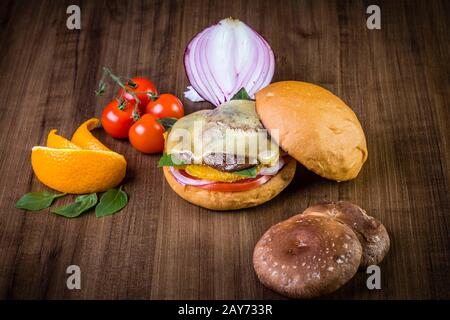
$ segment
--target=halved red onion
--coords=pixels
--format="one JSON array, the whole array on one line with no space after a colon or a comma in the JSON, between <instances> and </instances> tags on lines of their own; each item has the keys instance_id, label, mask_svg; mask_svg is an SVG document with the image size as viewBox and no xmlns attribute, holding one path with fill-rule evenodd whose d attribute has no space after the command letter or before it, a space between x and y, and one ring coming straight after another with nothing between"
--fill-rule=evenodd
<instances>
[{"instance_id":1,"label":"halved red onion","mask_svg":"<svg viewBox=\"0 0 450 320\"><path fill-rule=\"evenodd\" d=\"M257 91L269 84L274 74L275 61L273 52L266 40L254 30L239 20L231 18L221 20L218 24L209 27L198 34L191 40L186 49L184 59L185 70L192 87L185 92L185 98L198 102L200 97L216 106L230 100L243 86L252 98Z\"/></svg>"}]
</instances>

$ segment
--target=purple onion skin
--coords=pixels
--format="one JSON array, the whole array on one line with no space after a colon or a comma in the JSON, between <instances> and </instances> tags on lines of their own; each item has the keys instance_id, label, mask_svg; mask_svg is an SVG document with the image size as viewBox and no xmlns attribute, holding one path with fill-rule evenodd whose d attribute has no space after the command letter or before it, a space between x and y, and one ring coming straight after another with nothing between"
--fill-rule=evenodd
<instances>
[{"instance_id":1,"label":"purple onion skin","mask_svg":"<svg viewBox=\"0 0 450 320\"><path fill-rule=\"evenodd\" d=\"M189 80L188 72L187 71L186 60L185 58L188 53L189 55L190 50L189 45L194 39L195 38L201 33L205 31L209 28L206 28L192 37L188 43L188 44L185 49L183 56L183 64L186 76ZM196 90L196 91L201 98L206 101L207 101L204 96ZM195 91L195 88L194 89Z\"/></svg>"}]
</instances>

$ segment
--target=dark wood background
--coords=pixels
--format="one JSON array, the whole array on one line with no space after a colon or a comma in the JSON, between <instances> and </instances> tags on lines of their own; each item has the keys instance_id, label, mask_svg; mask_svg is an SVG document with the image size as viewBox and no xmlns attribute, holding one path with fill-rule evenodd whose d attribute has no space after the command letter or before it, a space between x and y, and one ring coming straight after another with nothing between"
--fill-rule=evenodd
<instances>
[{"instance_id":1,"label":"dark wood background","mask_svg":"<svg viewBox=\"0 0 450 320\"><path fill-rule=\"evenodd\" d=\"M397 298L450 298L450 193L449 32L450 5L448 1L142 1L81 1L82 31L71 31L66 28L66 7L75 2L2 0L0 6L0 290L0 298L53 298L238 299L253 298L276 299L283 298L259 284L252 268L252 252L255 243L267 228L322 200L348 200L358 204L385 224L391 235L392 247L382 266L382 290L369 291L366 287L366 273L360 273L344 287L326 298L392 299ZM99 220L91 213L70 221L47 212L29 213L15 209L14 204L24 192L46 190L35 178L31 169L30 154L32 146L45 145L47 132L55 127L68 138L80 123L91 117L100 115L103 106L113 97L111 91L106 97L96 98L93 92L100 77L102 66L108 66L121 75L144 75L154 80L161 92L172 92L181 97L187 84L182 61L184 49L190 38L207 26L229 16L239 18L266 36L276 55L275 81L293 79L316 83L330 89L350 105L359 116L368 141L369 158L358 178L345 184L324 180L299 166L294 182L274 200L256 208L229 213L215 213L184 202L170 189L157 166L158 155L141 155L125 141L115 141L99 129L94 133L111 148L125 155L129 165L125 188L130 197L129 205L117 215ZM82 290L66 290L66 267L72 264L80 265L82 274ZM382 30L366 29L366 7L376 3L382 8ZM187 112L210 107L207 103L196 104L183 100Z\"/></svg>"}]
</instances>

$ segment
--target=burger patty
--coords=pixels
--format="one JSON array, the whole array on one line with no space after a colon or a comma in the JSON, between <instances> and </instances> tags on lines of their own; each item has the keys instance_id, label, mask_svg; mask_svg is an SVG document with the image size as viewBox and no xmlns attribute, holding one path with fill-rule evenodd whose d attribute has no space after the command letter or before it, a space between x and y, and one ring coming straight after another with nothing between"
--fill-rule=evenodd
<instances>
[{"instance_id":1,"label":"burger patty","mask_svg":"<svg viewBox=\"0 0 450 320\"><path fill-rule=\"evenodd\" d=\"M202 159L202 164L209 166L220 171L229 172L233 172L242 170L247 169L253 167L258 164L256 160L251 160L247 157L244 157L231 154L219 153L211 153L206 155ZM186 164L191 164L193 161L192 154L186 152L175 155L177 156L175 157Z\"/></svg>"},{"instance_id":2,"label":"burger patty","mask_svg":"<svg viewBox=\"0 0 450 320\"><path fill-rule=\"evenodd\" d=\"M257 164L257 160L251 160L247 157L244 157L230 154L220 153L210 153L203 158L203 162L207 165L221 171L231 172L238 171L250 168Z\"/></svg>"}]
</instances>

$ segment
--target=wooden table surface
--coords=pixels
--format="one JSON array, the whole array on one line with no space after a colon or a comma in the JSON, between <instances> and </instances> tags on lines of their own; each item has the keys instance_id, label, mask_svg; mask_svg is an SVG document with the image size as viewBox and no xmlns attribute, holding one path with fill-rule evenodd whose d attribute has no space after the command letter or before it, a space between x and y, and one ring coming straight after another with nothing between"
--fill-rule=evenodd
<instances>
[{"instance_id":1,"label":"wooden table surface","mask_svg":"<svg viewBox=\"0 0 450 320\"><path fill-rule=\"evenodd\" d=\"M267 228L322 200L348 200L360 205L386 225L391 237L391 250L381 265L382 289L370 291L366 286L367 273L360 272L345 287L325 298L340 299L450 298L450 193L449 32L449 1L226 1L81 1L81 31L66 29L66 6L76 2L2 0L0 7L0 286L0 298L77 299L83 298L206 299L278 299L283 298L259 284L252 268L252 253L254 245ZM115 216L98 219L91 213L70 221L46 211L31 213L15 209L14 203L24 192L46 190L33 174L30 162L31 147L45 144L48 131L57 127L68 138L77 126L90 117L98 116L114 93L98 98L93 95L104 65L123 75L144 75L154 80L161 92L172 92L181 97L188 83L182 63L184 49L191 37L204 28L228 16L240 18L265 36L276 54L275 81L292 79L312 82L328 88L349 104L358 115L367 137L370 158L354 181L338 183L320 178L300 166L292 184L275 199L256 208L227 213L215 213L187 203L171 190L157 166L159 155L144 155L137 152L125 141L116 141L100 130L94 132L105 144L126 156L128 167L125 189L130 199L128 206ZM366 6L375 3L381 7L381 30L366 29ZM82 289L70 291L66 287L66 267L73 264L80 266ZM193 103L183 99L187 112L210 107L207 103ZM72 200L71 198L58 200L59 205Z\"/></svg>"}]
</instances>

